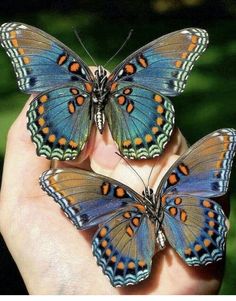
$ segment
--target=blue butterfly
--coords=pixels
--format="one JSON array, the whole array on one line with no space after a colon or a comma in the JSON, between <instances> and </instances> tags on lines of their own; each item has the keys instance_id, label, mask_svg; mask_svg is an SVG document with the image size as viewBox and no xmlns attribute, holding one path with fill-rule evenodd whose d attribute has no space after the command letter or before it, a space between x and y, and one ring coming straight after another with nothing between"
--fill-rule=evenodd
<instances>
[{"instance_id":1,"label":"blue butterfly","mask_svg":"<svg viewBox=\"0 0 236 301\"><path fill-rule=\"evenodd\" d=\"M236 148L236 129L220 129L206 136L196 143L172 165L163 178L155 193L147 186L141 195L125 185L110 178L84 170L74 169L54 169L44 172L40 179L41 187L58 202L65 213L78 229L87 229L98 225L99 227L92 241L93 252L98 264L109 278L113 286L124 286L138 283L149 276L156 244L159 250L163 249L168 242L189 266L204 265L223 259L225 247L225 238L228 230L227 225L227 219L220 205L212 199L223 195L227 192L233 160Z\"/></svg>"},{"instance_id":2,"label":"blue butterfly","mask_svg":"<svg viewBox=\"0 0 236 301\"><path fill-rule=\"evenodd\" d=\"M66 160L73 159L79 154L84 147L94 122L101 134L104 128L105 120L107 121L113 138L117 145L120 152L126 157L132 159L152 158L161 154L170 138L174 125L175 120L173 104L166 96L176 96L184 90L187 78L196 60L206 49L208 42L208 35L205 30L196 28L188 28L165 35L141 48L129 56L115 68L109 77L102 66L98 66L94 75L80 57L62 43L46 33L29 25L14 22L3 24L0 28L0 40L2 45L11 59L17 78L19 89L29 94L40 93L33 100L27 113L28 119L27 126L31 133L32 139L37 148L37 154L52 159Z\"/></svg>"}]
</instances>

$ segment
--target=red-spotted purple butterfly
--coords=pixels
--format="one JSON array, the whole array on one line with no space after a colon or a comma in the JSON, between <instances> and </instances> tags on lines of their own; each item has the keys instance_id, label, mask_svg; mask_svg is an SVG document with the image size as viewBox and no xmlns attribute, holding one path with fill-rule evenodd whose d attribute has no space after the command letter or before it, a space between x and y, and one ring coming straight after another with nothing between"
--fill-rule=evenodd
<instances>
[{"instance_id":1,"label":"red-spotted purple butterfly","mask_svg":"<svg viewBox=\"0 0 236 301\"><path fill-rule=\"evenodd\" d=\"M152 158L161 154L170 138L174 125L174 108L167 96L175 96L181 93L184 89L186 81L194 63L207 47L208 41L208 35L205 30L196 28L188 28L171 33L149 43L132 54L116 67L109 77L102 66L98 66L94 75L80 57L62 43L46 33L29 25L14 22L3 24L0 28L0 42L10 57L16 73L19 89L27 93L40 93L32 102L28 111L28 129L37 148L37 154L52 159L66 160L73 159L80 153L88 138L94 121L101 134L107 119L112 136L122 154L126 157L132 159Z\"/></svg>"},{"instance_id":2,"label":"red-spotted purple butterfly","mask_svg":"<svg viewBox=\"0 0 236 301\"><path fill-rule=\"evenodd\" d=\"M142 196L127 186L110 178L84 170L74 169L55 169L44 172L40 179L41 187L58 203L69 218L78 229L87 229L94 226L99 226L92 243L94 255L97 259L98 264L109 278L113 286L124 286L138 283L149 276L156 243L159 250L163 249L167 242L172 246L183 260L190 266L205 265L223 258L225 246L225 238L228 230L226 223L227 219L220 205L212 199L223 195L227 192L233 160L236 148L236 129L220 129L206 136L196 143L171 166L160 183L155 193L147 186L144 191Z\"/></svg>"}]
</instances>

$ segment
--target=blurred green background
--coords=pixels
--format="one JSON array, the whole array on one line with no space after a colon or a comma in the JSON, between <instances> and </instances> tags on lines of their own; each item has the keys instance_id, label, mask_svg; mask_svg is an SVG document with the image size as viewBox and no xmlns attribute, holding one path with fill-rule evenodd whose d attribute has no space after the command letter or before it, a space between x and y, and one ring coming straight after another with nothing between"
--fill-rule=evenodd
<instances>
[{"instance_id":1,"label":"blurred green background","mask_svg":"<svg viewBox=\"0 0 236 301\"><path fill-rule=\"evenodd\" d=\"M176 123L191 144L210 132L223 127L236 127L236 39L235 35L236 23L236 1L178 0L128 1L124 0L116 1L65 1L30 1L26 2L9 0L0 4L0 22L18 21L30 24L40 28L56 37L74 50L90 65L91 62L78 42L73 32L73 27L78 27L83 41L98 64L104 64L123 42L129 30L133 28L134 32L132 37L124 48L108 67L110 70L128 55L146 43L166 33L187 27L197 27L204 28L209 32L210 42L208 49L196 64L191 73L186 89L182 95L172 99L176 110ZM0 50L0 161L2 167L4 155L6 138L8 129L23 107L27 97L18 90L12 66L3 49ZM231 226L227 243L227 257L224 281L220 293L223 294L236 294L236 184L235 186L236 174L234 169L231 180Z\"/></svg>"}]
</instances>

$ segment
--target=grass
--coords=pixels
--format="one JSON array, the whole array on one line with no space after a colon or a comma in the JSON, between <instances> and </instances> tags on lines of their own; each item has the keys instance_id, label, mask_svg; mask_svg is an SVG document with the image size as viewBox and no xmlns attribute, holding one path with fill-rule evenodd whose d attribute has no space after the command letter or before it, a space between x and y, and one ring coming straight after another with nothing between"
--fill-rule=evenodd
<instances>
[{"instance_id":1,"label":"grass","mask_svg":"<svg viewBox=\"0 0 236 301\"><path fill-rule=\"evenodd\" d=\"M191 20L186 21L174 19L170 19L165 23L157 18L152 23L140 22L135 24L135 34L126 47L112 63L112 68L127 55L154 38L170 31L189 26L198 26L207 28L211 39L209 48L196 65L192 71L185 92L180 96L172 100L175 105L177 124L191 144L210 132L222 127L236 127L235 85L236 77L235 67L236 63L236 43L232 36L232 28L236 27L236 20L220 20L216 22L208 21L197 24L193 24ZM84 58L84 52L78 44L71 29L75 25L79 23L83 38L87 47L96 58L99 63L104 63L123 41L125 35L130 27L125 20L118 25L114 22L104 19L95 14L89 14L85 12L62 15L58 13L53 14L41 13L22 16L17 20L37 26L57 37L80 54ZM1 131L0 148L0 160L3 161L7 131L21 110L28 96L21 94L17 89L14 73L9 60L2 49L0 49L0 64L1 68L0 89L0 127ZM232 192L231 203L231 226L227 243L227 257L225 275L220 294L236 294L236 276L234 272L236 268L236 188L232 185L236 179L236 174L234 170L231 181Z\"/></svg>"}]
</instances>

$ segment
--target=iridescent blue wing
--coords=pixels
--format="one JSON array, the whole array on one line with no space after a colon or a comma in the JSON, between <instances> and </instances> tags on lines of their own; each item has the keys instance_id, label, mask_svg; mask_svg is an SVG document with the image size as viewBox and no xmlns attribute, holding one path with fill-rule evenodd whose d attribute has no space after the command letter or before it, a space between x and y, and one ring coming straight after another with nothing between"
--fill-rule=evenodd
<instances>
[{"instance_id":1,"label":"iridescent blue wing","mask_svg":"<svg viewBox=\"0 0 236 301\"><path fill-rule=\"evenodd\" d=\"M82 150L89 136L93 120L91 109L90 93L88 91L88 82L84 85L78 82L74 83L52 88L52 89L42 92L34 98L27 113L28 121L27 126L31 133L32 141L36 144L37 154L40 156L44 156L49 159L68 160L74 159Z\"/></svg>"},{"instance_id":2,"label":"iridescent blue wing","mask_svg":"<svg viewBox=\"0 0 236 301\"><path fill-rule=\"evenodd\" d=\"M225 241L225 237L228 231L226 223L227 219L219 204L209 198L214 197L218 197L223 195L227 192L233 159L236 148L236 131L233 129L221 129L208 135L192 146L169 170L163 180L160 186L162 204L164 215L162 226L168 241L171 245L186 262L190 265L204 265L222 259L224 253Z\"/></svg>"},{"instance_id":3,"label":"iridescent blue wing","mask_svg":"<svg viewBox=\"0 0 236 301\"><path fill-rule=\"evenodd\" d=\"M105 108L105 112L109 127L113 137L117 144L120 152L127 158L134 159L152 158L161 154L170 138L174 125L174 109L169 99L161 94L150 89L144 88L124 82L120 82L116 84L111 85L111 94Z\"/></svg>"},{"instance_id":4,"label":"iridescent blue wing","mask_svg":"<svg viewBox=\"0 0 236 301\"><path fill-rule=\"evenodd\" d=\"M19 89L29 94L44 91L55 86L69 82L80 81L78 82L92 81L93 77L92 73L80 57L62 43L46 33L34 27L25 24L13 22L15 23L4 23L0 28L0 41L2 45L11 59L17 78Z\"/></svg>"},{"instance_id":5,"label":"iridescent blue wing","mask_svg":"<svg viewBox=\"0 0 236 301\"><path fill-rule=\"evenodd\" d=\"M227 128L218 130L204 137L192 146L184 155L180 157L167 173L161 184L162 189L161 193L166 194L174 194L195 195L203 197L218 197L223 195L227 192L233 160L235 154L236 142L236 130Z\"/></svg>"},{"instance_id":6,"label":"iridescent blue wing","mask_svg":"<svg viewBox=\"0 0 236 301\"><path fill-rule=\"evenodd\" d=\"M143 280L149 276L151 270L152 258L154 254L155 244L155 229L154 225L142 211L145 211L144 206L141 212L139 208L133 206L127 207L125 209L111 216L109 220L102 224L95 235L93 241L93 254L96 256L98 265L102 267L103 272L109 277L112 285L116 287L121 286L133 285Z\"/></svg>"},{"instance_id":7,"label":"iridescent blue wing","mask_svg":"<svg viewBox=\"0 0 236 301\"><path fill-rule=\"evenodd\" d=\"M140 196L131 189L120 183L114 180L104 176L87 171L78 169L56 169L54 170L49 170L43 173L40 179L40 183L42 187L48 194L52 196L75 225L80 229L87 229L105 221L112 213L138 201Z\"/></svg>"},{"instance_id":8,"label":"iridescent blue wing","mask_svg":"<svg viewBox=\"0 0 236 301\"><path fill-rule=\"evenodd\" d=\"M121 80L136 84L157 91L166 96L175 96L183 92L188 77L193 65L198 58L206 49L208 42L208 35L205 30L196 28L186 28L163 36L153 41L132 54L119 65L115 69L109 77L110 81L116 82Z\"/></svg>"}]
</instances>

